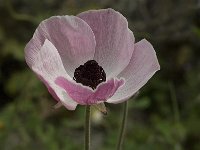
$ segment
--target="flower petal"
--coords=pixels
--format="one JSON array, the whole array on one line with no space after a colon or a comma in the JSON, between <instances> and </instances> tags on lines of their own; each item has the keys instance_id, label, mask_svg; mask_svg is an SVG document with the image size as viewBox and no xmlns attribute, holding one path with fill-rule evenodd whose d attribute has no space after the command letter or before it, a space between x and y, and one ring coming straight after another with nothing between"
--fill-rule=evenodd
<instances>
[{"instance_id":1,"label":"flower petal","mask_svg":"<svg viewBox=\"0 0 200 150\"><path fill-rule=\"evenodd\" d=\"M113 79L108 80L106 83L102 84L100 84L97 88L97 89L94 94L92 98L89 100L91 104L95 103L96 99L98 102L99 103L103 102L101 101L106 101L115 94L115 93L118 89L120 87L124 84L124 79L119 79L121 80L115 79L111 78Z\"/></svg>"},{"instance_id":2,"label":"flower petal","mask_svg":"<svg viewBox=\"0 0 200 150\"><path fill-rule=\"evenodd\" d=\"M55 80L55 83L64 89L73 100L82 105L88 105L100 103L105 101L112 96L116 92L119 87L123 85L124 82L122 78L121 80L115 79L110 79L109 81L101 83L97 88L97 89L93 91L93 90L86 86L84 86L78 83L74 83L73 81L70 81L65 78L61 76Z\"/></svg>"},{"instance_id":3,"label":"flower petal","mask_svg":"<svg viewBox=\"0 0 200 150\"><path fill-rule=\"evenodd\" d=\"M59 98L51 86L49 85L48 81L45 80L42 76L38 75L39 79L44 83L47 88L49 93L51 94L53 98L59 102L61 100Z\"/></svg>"},{"instance_id":4,"label":"flower petal","mask_svg":"<svg viewBox=\"0 0 200 150\"><path fill-rule=\"evenodd\" d=\"M96 43L96 47L94 59L103 67L105 71L108 78L116 76L127 66L131 58L134 48L134 36L132 32L128 29L128 23L126 19L123 15L116 11L112 9L100 9L102 10L97 10L87 11L80 14L77 16L87 22L92 29L95 35Z\"/></svg>"},{"instance_id":5,"label":"flower petal","mask_svg":"<svg viewBox=\"0 0 200 150\"><path fill-rule=\"evenodd\" d=\"M135 48L130 62L128 66L117 76L125 78L125 85L110 98L107 102L112 103L118 103L122 102L126 100L135 94L142 86L146 84L149 79L154 75L154 73L160 69L160 66L158 62L156 54L153 47L152 46L147 40L144 39L139 42L135 44Z\"/></svg>"},{"instance_id":6,"label":"flower petal","mask_svg":"<svg viewBox=\"0 0 200 150\"><path fill-rule=\"evenodd\" d=\"M75 69L76 68L81 64L82 64L91 59L93 59L95 51L95 46L96 44L94 34L89 26L86 22L79 18L75 16L55 16L41 22L34 34L33 37L27 45L26 44L25 51L26 55L31 55L27 61L28 65L31 67L35 60L35 57L40 50L45 40L46 39L47 39L55 46L59 53L65 69L66 69L68 74L72 77Z\"/></svg>"},{"instance_id":7,"label":"flower petal","mask_svg":"<svg viewBox=\"0 0 200 150\"><path fill-rule=\"evenodd\" d=\"M38 76L41 80L46 86L51 94L56 100L60 100L64 106L70 110L74 110L76 108L77 104L77 103L70 98L63 89L56 85L54 82L57 76L65 76L68 78L70 78L67 74L64 68L60 57L58 52L55 47L50 41L46 39L43 46L42 45L41 49L33 59L31 68ZM26 53L25 57L26 61L29 61L32 56L31 53Z\"/></svg>"},{"instance_id":8,"label":"flower petal","mask_svg":"<svg viewBox=\"0 0 200 150\"><path fill-rule=\"evenodd\" d=\"M83 105L87 103L86 100L89 99L89 98L92 94L93 93L92 90L77 83L77 84L73 82L68 80L65 78L61 76L56 78L55 83L66 91L71 98L78 103Z\"/></svg>"}]
</instances>

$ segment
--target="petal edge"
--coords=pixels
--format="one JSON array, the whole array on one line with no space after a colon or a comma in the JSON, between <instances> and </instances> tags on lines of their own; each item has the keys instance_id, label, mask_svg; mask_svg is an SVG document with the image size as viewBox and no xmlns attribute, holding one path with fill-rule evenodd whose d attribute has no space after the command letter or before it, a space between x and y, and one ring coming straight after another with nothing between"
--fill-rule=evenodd
<instances>
[{"instance_id":1,"label":"petal edge","mask_svg":"<svg viewBox=\"0 0 200 150\"><path fill-rule=\"evenodd\" d=\"M126 81L125 84L121 90L116 92L107 102L112 103L120 103L128 99L132 96L142 87L147 83L150 78L154 75L156 71L160 70L160 66L157 58L156 53L152 45L145 39L142 40L135 44L135 49L133 53L133 55L129 64L118 76L119 77L124 77Z\"/></svg>"}]
</instances>

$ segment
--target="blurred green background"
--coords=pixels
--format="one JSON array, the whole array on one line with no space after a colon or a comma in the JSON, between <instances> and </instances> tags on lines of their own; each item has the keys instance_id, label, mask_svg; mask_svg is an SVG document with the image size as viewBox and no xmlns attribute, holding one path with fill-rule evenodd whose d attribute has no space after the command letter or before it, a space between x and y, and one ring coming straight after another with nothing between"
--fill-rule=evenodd
<instances>
[{"instance_id":1,"label":"blurred green background","mask_svg":"<svg viewBox=\"0 0 200 150\"><path fill-rule=\"evenodd\" d=\"M75 111L68 111L63 107L56 110L52 108L56 103L48 93L46 88L36 77L27 66L24 60L24 49L25 45L30 39L39 23L43 20L54 15L75 15L85 10L105 8L111 7L119 11L128 19L130 28L134 33L137 41L143 38L147 39L153 44L158 56L161 66L161 70L141 89L138 97L134 100L129 100L129 112L126 136L124 143L124 150L200 150L200 45L200 0L96 0L35 0L31 1L25 0L0 0L0 150L79 150L83 149L84 119L84 107L79 105ZM93 110L92 117L92 149L99 150L110 150L115 149L118 133L122 112L122 105L107 105L109 112L107 116L103 116L97 111Z\"/></svg>"}]
</instances>

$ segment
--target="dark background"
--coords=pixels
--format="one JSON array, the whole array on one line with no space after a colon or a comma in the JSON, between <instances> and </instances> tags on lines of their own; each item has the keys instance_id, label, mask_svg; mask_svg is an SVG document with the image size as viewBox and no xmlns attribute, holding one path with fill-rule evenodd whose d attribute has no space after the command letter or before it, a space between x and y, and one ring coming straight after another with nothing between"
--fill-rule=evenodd
<instances>
[{"instance_id":1,"label":"dark background","mask_svg":"<svg viewBox=\"0 0 200 150\"><path fill-rule=\"evenodd\" d=\"M124 145L124 150L200 150L200 40L200 0L93 0L34 0L30 1L26 0L0 0L0 150L76 150L83 149L84 121L84 107L79 105L75 111L68 111L63 107L56 110L52 108L55 102L48 93L44 86L27 66L24 60L24 49L25 45L30 39L39 23L43 20L54 15L75 15L83 11L110 7L121 12L129 20L129 26L135 35L137 41L146 38L152 43L157 53L161 68L145 86L141 89L138 97L134 100L129 100L129 112L127 130ZM105 116L93 109L92 118L92 149L99 150L110 150L115 149L118 133L122 112L122 105L107 105L109 113Z\"/></svg>"}]
</instances>

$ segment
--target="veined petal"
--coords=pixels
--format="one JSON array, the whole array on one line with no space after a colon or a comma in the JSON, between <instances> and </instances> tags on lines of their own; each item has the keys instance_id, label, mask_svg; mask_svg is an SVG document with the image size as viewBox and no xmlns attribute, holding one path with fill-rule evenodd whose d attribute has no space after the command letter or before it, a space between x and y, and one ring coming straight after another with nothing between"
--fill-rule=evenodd
<instances>
[{"instance_id":1,"label":"veined petal","mask_svg":"<svg viewBox=\"0 0 200 150\"><path fill-rule=\"evenodd\" d=\"M25 55L29 55L30 57L26 60L29 66L31 67L34 62L35 62L36 56L39 52L41 48L44 43L45 39L48 39L56 48L57 49L63 63L65 69L70 76L73 77L74 70L81 64L82 64L89 60L93 59L95 51L95 44L96 46L95 37L93 33L93 32L87 23L81 19L75 16L55 16L41 22L34 34L32 39L30 41L26 46L25 49Z\"/></svg>"},{"instance_id":2,"label":"veined petal","mask_svg":"<svg viewBox=\"0 0 200 150\"><path fill-rule=\"evenodd\" d=\"M80 84L76 83L72 81L70 81L65 78L61 76L56 78L55 83L66 91L71 98L78 103L83 105L87 103L86 100L92 95L93 91L87 87L86 86L84 87Z\"/></svg>"},{"instance_id":3,"label":"veined petal","mask_svg":"<svg viewBox=\"0 0 200 150\"><path fill-rule=\"evenodd\" d=\"M160 68L154 48L152 46L147 40L144 39L139 42L135 44L135 46L133 54L131 60L129 64L118 76L118 77L122 77L125 78L125 85L110 98L107 102L112 103L118 103L122 102L126 100L135 94L142 86L146 84L149 79L153 76L155 72L159 70Z\"/></svg>"},{"instance_id":4,"label":"veined petal","mask_svg":"<svg viewBox=\"0 0 200 150\"><path fill-rule=\"evenodd\" d=\"M115 94L115 92L119 89L117 88L123 87L124 81L124 79L121 79L113 78L109 80L105 83L104 84L100 84L97 88L97 89L94 94L93 98L90 99L90 100L93 104L93 99L97 99L99 101L98 103L102 102L103 101L101 100L106 101Z\"/></svg>"},{"instance_id":5,"label":"veined petal","mask_svg":"<svg viewBox=\"0 0 200 150\"><path fill-rule=\"evenodd\" d=\"M77 104L77 103L70 98L65 91L54 83L55 78L62 75L63 76L70 78L68 74L66 72L64 68L60 57L58 52L55 47L50 41L46 39L43 46L42 45L41 49L34 58L34 61L32 61L32 65L31 69L36 73L41 80L46 86L51 94L56 100L60 100L64 106L70 110L74 110L76 108ZM31 56L29 52L29 55L26 55L25 58L28 61Z\"/></svg>"},{"instance_id":6,"label":"veined petal","mask_svg":"<svg viewBox=\"0 0 200 150\"><path fill-rule=\"evenodd\" d=\"M105 101L112 96L116 92L119 87L123 85L124 81L122 78L121 80L115 79L111 79L106 82L101 83L97 88L96 90L93 90L86 86L81 85L81 84L70 81L65 78L61 76L62 77L58 77L55 81L55 83L64 89L73 100L82 105L88 105L100 103Z\"/></svg>"},{"instance_id":7,"label":"veined petal","mask_svg":"<svg viewBox=\"0 0 200 150\"><path fill-rule=\"evenodd\" d=\"M117 76L128 64L131 58L134 48L134 36L132 32L128 29L128 23L126 19L123 15L116 11L112 9L100 9L102 10L97 10L87 11L80 14L77 16L79 17L88 23L94 33L96 41L96 47L94 59L99 63L99 65L103 67L106 73L108 79Z\"/></svg>"},{"instance_id":8,"label":"veined petal","mask_svg":"<svg viewBox=\"0 0 200 150\"><path fill-rule=\"evenodd\" d=\"M44 83L47 88L49 93L51 94L53 98L59 102L61 100L59 98L51 86L49 85L48 81L45 80L42 76L38 75L39 79Z\"/></svg>"}]
</instances>

